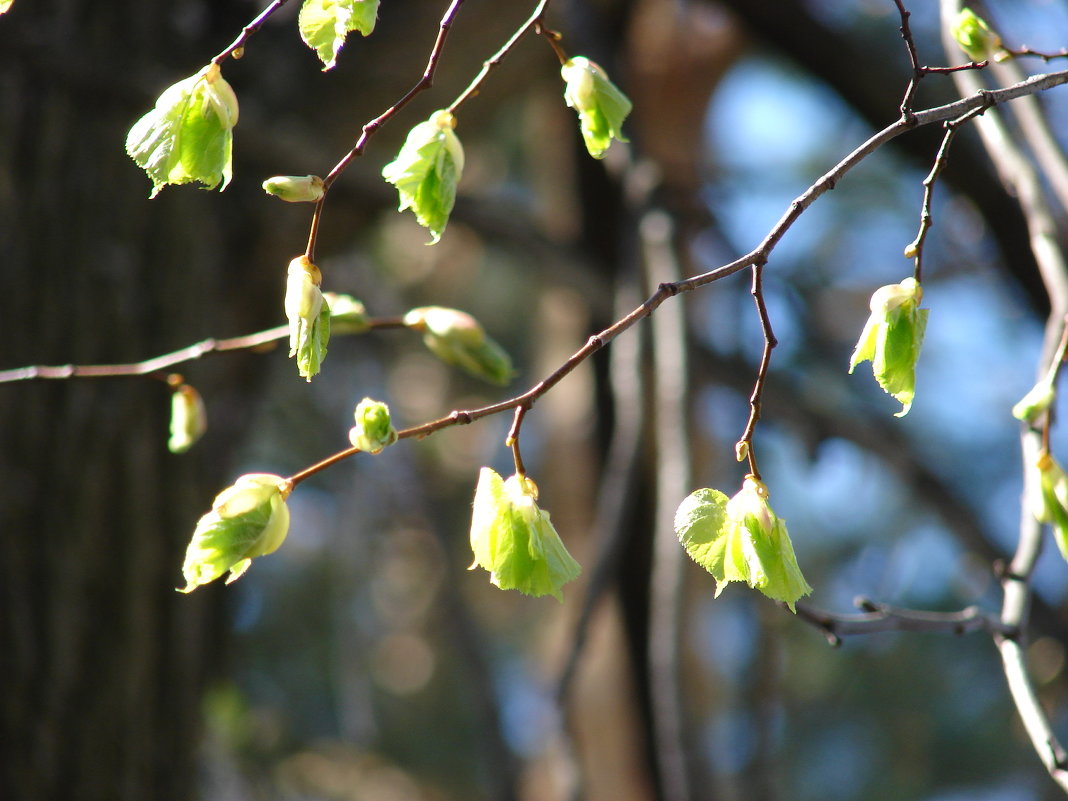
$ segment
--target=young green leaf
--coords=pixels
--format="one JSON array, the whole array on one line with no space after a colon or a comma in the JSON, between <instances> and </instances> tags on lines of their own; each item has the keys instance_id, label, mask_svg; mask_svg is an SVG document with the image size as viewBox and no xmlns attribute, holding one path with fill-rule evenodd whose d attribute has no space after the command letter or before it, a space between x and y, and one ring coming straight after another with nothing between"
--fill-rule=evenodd
<instances>
[{"instance_id":1,"label":"young green leaf","mask_svg":"<svg viewBox=\"0 0 1068 801\"><path fill-rule=\"evenodd\" d=\"M475 495L470 536L474 559L471 569L479 565L490 572L491 582L502 589L514 589L531 596L551 595L562 602L561 586L581 575L581 567L569 554L552 524L548 513L536 506L537 488L532 480L524 476L514 475L505 480L489 467L482 467Z\"/></svg>"},{"instance_id":2,"label":"young green leaf","mask_svg":"<svg viewBox=\"0 0 1068 801\"><path fill-rule=\"evenodd\" d=\"M326 355L330 334L331 313L320 289L321 271L304 255L291 260L288 270L287 290L284 305L290 328L290 357L296 357L299 375L308 381L320 371L320 366Z\"/></svg>"},{"instance_id":3,"label":"young green leaf","mask_svg":"<svg viewBox=\"0 0 1068 801\"><path fill-rule=\"evenodd\" d=\"M171 402L170 436L167 448L173 453L184 453L205 433L207 427L206 411L201 396L193 387L183 383L172 389Z\"/></svg>"},{"instance_id":4,"label":"young green leaf","mask_svg":"<svg viewBox=\"0 0 1068 801\"><path fill-rule=\"evenodd\" d=\"M239 110L236 95L221 74L219 64L212 63L196 74L171 86L160 95L153 109L136 122L129 132L126 142L127 153L147 174L154 184L150 197L155 197L165 185L196 182L211 190L221 183L224 190L232 178L232 131L238 120Z\"/></svg>"},{"instance_id":5,"label":"young green leaf","mask_svg":"<svg viewBox=\"0 0 1068 801\"><path fill-rule=\"evenodd\" d=\"M375 454L397 441L397 432L392 424L388 406L384 403L365 397L356 407L354 414L356 425L349 431L349 439L352 445L367 453Z\"/></svg>"},{"instance_id":6,"label":"young green leaf","mask_svg":"<svg viewBox=\"0 0 1068 801\"><path fill-rule=\"evenodd\" d=\"M591 156L598 159L603 158L613 139L623 142L629 141L622 135L622 123L632 109L632 103L610 80L603 68L587 58L579 56L570 59L561 67L561 74L565 82L564 98L567 105L575 109L579 116L581 132L587 149Z\"/></svg>"},{"instance_id":7,"label":"young green leaf","mask_svg":"<svg viewBox=\"0 0 1068 801\"><path fill-rule=\"evenodd\" d=\"M456 190L464 165L464 150L454 131L456 119L449 111L438 110L426 121L412 128L396 158L382 169L383 179L395 186L399 195L399 210L412 209L419 224L429 229L432 236L431 244L436 243L445 229L455 201Z\"/></svg>"},{"instance_id":8,"label":"young green leaf","mask_svg":"<svg viewBox=\"0 0 1068 801\"><path fill-rule=\"evenodd\" d=\"M991 54L1002 50L1002 44L1000 36L992 30L986 21L967 7L962 7L951 29L951 33L958 44L971 60L977 62L985 59Z\"/></svg>"},{"instance_id":9,"label":"young green leaf","mask_svg":"<svg viewBox=\"0 0 1068 801\"><path fill-rule=\"evenodd\" d=\"M298 16L298 25L302 39L311 49L315 50L324 65L323 70L329 70L335 66L337 57L350 31L357 31L366 37L374 30L380 0L304 0Z\"/></svg>"},{"instance_id":10,"label":"young green leaf","mask_svg":"<svg viewBox=\"0 0 1068 801\"><path fill-rule=\"evenodd\" d=\"M445 363L457 366L474 376L498 385L507 385L514 372L511 360L506 351L487 334L475 318L458 310L441 307L421 307L410 310L405 316L403 322L408 327L422 332L425 346Z\"/></svg>"},{"instance_id":11,"label":"young green leaf","mask_svg":"<svg viewBox=\"0 0 1068 801\"><path fill-rule=\"evenodd\" d=\"M349 295L329 292L323 293L324 302L329 305L331 320L331 333L338 334L359 334L370 330L370 323L363 303Z\"/></svg>"},{"instance_id":12,"label":"young green leaf","mask_svg":"<svg viewBox=\"0 0 1068 801\"><path fill-rule=\"evenodd\" d=\"M0 0L0 15L1 15L9 11L13 4L13 0Z\"/></svg>"},{"instance_id":13,"label":"young green leaf","mask_svg":"<svg viewBox=\"0 0 1068 801\"><path fill-rule=\"evenodd\" d=\"M870 304L871 313L865 325L850 362L849 373L862 361L871 361L874 376L883 390L902 403L902 410L894 416L902 417L910 410L915 392L915 368L922 345L929 310L918 308L922 298L922 287L911 276L898 284L883 286L873 294Z\"/></svg>"},{"instance_id":14,"label":"young green leaf","mask_svg":"<svg viewBox=\"0 0 1068 801\"><path fill-rule=\"evenodd\" d=\"M186 552L183 573L187 583L180 591L187 593L229 571L228 584L237 579L247 570L253 558L275 552L285 539L289 525L289 513L285 501L290 491L289 483L280 476L269 474L246 474L215 498L211 511L200 518Z\"/></svg>"},{"instance_id":15,"label":"young green leaf","mask_svg":"<svg viewBox=\"0 0 1068 801\"><path fill-rule=\"evenodd\" d=\"M785 602L793 612L796 600L812 591L801 573L784 520L776 516L767 501L768 493L764 484L752 476L747 476L740 491L729 500L723 492L712 489L698 489L685 499L676 512L674 526L680 541L691 558L711 573L716 582L716 598L731 581L743 581L772 599Z\"/></svg>"}]
</instances>

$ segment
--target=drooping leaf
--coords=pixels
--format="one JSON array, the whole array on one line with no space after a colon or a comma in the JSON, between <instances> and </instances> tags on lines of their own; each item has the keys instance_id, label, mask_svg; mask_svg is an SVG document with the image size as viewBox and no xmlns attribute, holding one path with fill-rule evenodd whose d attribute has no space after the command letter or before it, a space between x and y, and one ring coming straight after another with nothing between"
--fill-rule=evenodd
<instances>
[{"instance_id":1,"label":"drooping leaf","mask_svg":"<svg viewBox=\"0 0 1068 801\"><path fill-rule=\"evenodd\" d=\"M238 120L239 109L236 95L221 74L218 64L212 63L196 74L171 86L160 95L153 109L136 122L129 132L126 142L127 154L147 173L153 184L152 197L168 184L200 183L208 190L220 185L224 190L232 178L232 131Z\"/></svg>"},{"instance_id":2,"label":"drooping leaf","mask_svg":"<svg viewBox=\"0 0 1068 801\"><path fill-rule=\"evenodd\" d=\"M850 374L862 361L872 362L873 375L883 390L902 403L902 410L894 416L902 417L910 410L915 394L915 367L921 351L929 310L918 308L922 298L922 287L911 276L898 284L883 286L873 294L870 304L871 312L850 361L849 370Z\"/></svg>"},{"instance_id":3,"label":"drooping leaf","mask_svg":"<svg viewBox=\"0 0 1068 801\"><path fill-rule=\"evenodd\" d=\"M419 224L429 229L432 236L431 244L438 242L446 226L455 202L456 190L464 165L464 154L462 146L454 131L455 118L449 111L439 110L426 121L412 128L396 158L382 169L383 178L397 189L399 197L399 210L412 209Z\"/></svg>"},{"instance_id":4,"label":"drooping leaf","mask_svg":"<svg viewBox=\"0 0 1068 801\"><path fill-rule=\"evenodd\" d=\"M337 57L350 32L356 31L367 37L375 27L380 0L304 0L298 16L298 25L303 41L315 51L324 65L323 70L329 70L335 66Z\"/></svg>"},{"instance_id":5,"label":"drooping leaf","mask_svg":"<svg viewBox=\"0 0 1068 801\"><path fill-rule=\"evenodd\" d=\"M285 499L289 492L289 485L282 477L270 474L249 474L243 476L216 497L211 511L200 518L186 552L183 570L187 585L179 591L188 593L230 571L227 584L237 579L247 570L253 558L271 553L282 544L288 531L289 514Z\"/></svg>"},{"instance_id":6,"label":"drooping leaf","mask_svg":"<svg viewBox=\"0 0 1068 801\"><path fill-rule=\"evenodd\" d=\"M524 476L514 475L505 480L492 469L484 467L481 471L474 501L470 536L474 559L473 567L480 566L490 572L491 582L502 589L514 589L531 596L551 595L562 602L561 586L581 575L581 568L568 552L551 522L549 514L538 507L536 501L537 491L532 481Z\"/></svg>"},{"instance_id":7,"label":"drooping leaf","mask_svg":"<svg viewBox=\"0 0 1068 801\"><path fill-rule=\"evenodd\" d=\"M287 289L284 305L290 328L290 357L296 357L299 375L308 381L320 371L320 366L326 355L331 329L331 313L320 289L321 272L306 256L302 255L291 260L288 270Z\"/></svg>"},{"instance_id":8,"label":"drooping leaf","mask_svg":"<svg viewBox=\"0 0 1068 801\"><path fill-rule=\"evenodd\" d=\"M575 109L579 116L581 133L588 151L593 158L603 158L613 139L623 142L628 141L622 133L622 125L632 108L632 103L608 77L606 72L599 65L585 57L579 56L568 60L561 68L561 74L566 83L564 95L566 104Z\"/></svg>"},{"instance_id":9,"label":"drooping leaf","mask_svg":"<svg viewBox=\"0 0 1068 801\"><path fill-rule=\"evenodd\" d=\"M719 596L727 584L733 581L743 582L772 599L785 602L793 612L796 600L812 591L799 569L785 522L776 516L768 504L766 486L750 475L738 493L729 499L720 491L708 488L696 490L682 502L675 515L675 530L687 553L699 564L711 573L716 582L715 597Z\"/></svg>"}]
</instances>

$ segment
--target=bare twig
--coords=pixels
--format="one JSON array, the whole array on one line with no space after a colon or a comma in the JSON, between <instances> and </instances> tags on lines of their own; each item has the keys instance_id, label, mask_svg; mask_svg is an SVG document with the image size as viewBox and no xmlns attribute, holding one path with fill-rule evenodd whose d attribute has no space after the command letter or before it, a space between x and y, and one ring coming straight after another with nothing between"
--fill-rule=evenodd
<instances>
[{"instance_id":1,"label":"bare twig","mask_svg":"<svg viewBox=\"0 0 1068 801\"><path fill-rule=\"evenodd\" d=\"M752 443L755 426L761 415L763 392L769 370L772 351L777 344L777 340L773 332L764 299L762 282L764 263L758 262L752 265L752 280L751 293L754 299L764 339L763 351L757 374L749 400L750 404L750 414L742 436L736 448L736 454L748 459L750 474L759 481L761 479Z\"/></svg>"},{"instance_id":2,"label":"bare twig","mask_svg":"<svg viewBox=\"0 0 1068 801\"><path fill-rule=\"evenodd\" d=\"M983 612L976 605L956 612L936 612L908 609L878 603L860 597L855 603L863 611L859 614L846 615L827 612L802 601L796 603L797 616L820 630L832 646L839 646L845 637L892 631L927 632L959 635L975 631L985 631L1004 639L1014 640L1019 634L1018 628L1004 623L996 614Z\"/></svg>"},{"instance_id":3,"label":"bare twig","mask_svg":"<svg viewBox=\"0 0 1068 801\"><path fill-rule=\"evenodd\" d=\"M240 58L246 43L273 14L289 1L287 0L275 0L264 9L255 19L243 28L241 33L235 41L213 58L212 63L221 64L227 57Z\"/></svg>"},{"instance_id":4,"label":"bare twig","mask_svg":"<svg viewBox=\"0 0 1068 801\"><path fill-rule=\"evenodd\" d=\"M0 371L0 383L48 379L135 377L148 376L200 358L207 355L247 350L268 350L276 342L289 336L289 325L282 325L244 336L224 339L209 338L169 353L132 363L88 365L28 366ZM384 317L367 319L367 330L377 329L406 328L400 317Z\"/></svg>"}]
</instances>

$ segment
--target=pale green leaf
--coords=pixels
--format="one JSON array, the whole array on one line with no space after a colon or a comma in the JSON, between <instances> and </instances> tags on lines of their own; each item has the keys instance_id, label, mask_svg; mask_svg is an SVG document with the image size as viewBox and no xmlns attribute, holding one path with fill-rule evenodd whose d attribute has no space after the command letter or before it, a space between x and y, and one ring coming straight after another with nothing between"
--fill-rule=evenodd
<instances>
[{"instance_id":1,"label":"pale green leaf","mask_svg":"<svg viewBox=\"0 0 1068 801\"><path fill-rule=\"evenodd\" d=\"M213 63L194 75L173 85L163 92L156 102L155 107L134 124L126 139L126 152L147 173L153 184L152 198L168 184L200 183L209 190L221 185L224 190L232 178L232 130L238 119L238 103L232 89L222 76L218 65Z\"/></svg>"},{"instance_id":2,"label":"pale green leaf","mask_svg":"<svg viewBox=\"0 0 1068 801\"><path fill-rule=\"evenodd\" d=\"M463 149L454 131L455 119L451 113L443 110L434 113L428 120L413 127L396 158L382 169L383 178L397 189L399 197L399 210L412 209L419 224L429 229L434 244L438 241L445 228L454 205L457 185L460 179L464 163Z\"/></svg>"},{"instance_id":3,"label":"pale green leaf","mask_svg":"<svg viewBox=\"0 0 1068 801\"><path fill-rule=\"evenodd\" d=\"M623 142L628 141L622 132L622 125L632 108L631 102L608 77L606 72L594 62L581 56L568 59L561 69L561 74L565 81L565 102L577 111L580 121L580 130L589 154L595 158L603 158L613 139Z\"/></svg>"},{"instance_id":4,"label":"pale green leaf","mask_svg":"<svg viewBox=\"0 0 1068 801\"><path fill-rule=\"evenodd\" d=\"M13 4L13 0L0 0L0 16L8 11L9 11Z\"/></svg>"},{"instance_id":5,"label":"pale green leaf","mask_svg":"<svg viewBox=\"0 0 1068 801\"><path fill-rule=\"evenodd\" d=\"M726 508L728 497L718 490L706 488L694 491L679 505L674 518L674 529L681 543L692 559L711 573L717 582L717 587L727 582L725 575L725 558L728 530Z\"/></svg>"},{"instance_id":6,"label":"pale green leaf","mask_svg":"<svg viewBox=\"0 0 1068 801\"><path fill-rule=\"evenodd\" d=\"M335 66L337 57L350 32L356 31L365 36L370 35L375 26L380 0L304 0L298 16L298 25L303 41L316 52L324 65L323 70L329 70Z\"/></svg>"},{"instance_id":7,"label":"pale green leaf","mask_svg":"<svg viewBox=\"0 0 1068 801\"><path fill-rule=\"evenodd\" d=\"M404 318L405 326L423 332L424 343L431 352L445 363L457 366L471 375L498 385L506 385L515 373L510 356L499 344L486 334L480 323L470 315L458 310L442 307L420 307L409 311Z\"/></svg>"},{"instance_id":8,"label":"pale green leaf","mask_svg":"<svg viewBox=\"0 0 1068 801\"><path fill-rule=\"evenodd\" d=\"M514 589L532 596L551 595L562 602L561 586L581 575L581 568L568 552L551 522L549 514L538 507L535 501L536 491L529 479L515 475L505 481L491 468L482 468L475 496L472 518L471 543L475 559L473 566L480 566L489 571L491 582L502 589Z\"/></svg>"},{"instance_id":9,"label":"pale green leaf","mask_svg":"<svg viewBox=\"0 0 1068 801\"><path fill-rule=\"evenodd\" d=\"M365 452L375 454L387 447L397 441L398 435L392 424L389 408L385 403L365 398L356 406L354 414L356 425L349 431L349 438L352 445Z\"/></svg>"},{"instance_id":10,"label":"pale green leaf","mask_svg":"<svg viewBox=\"0 0 1068 801\"><path fill-rule=\"evenodd\" d=\"M321 363L325 360L331 329L331 318L329 306L324 299L318 315L312 324L301 328L296 347L295 354L299 375L310 382L312 377L320 373Z\"/></svg>"}]
</instances>

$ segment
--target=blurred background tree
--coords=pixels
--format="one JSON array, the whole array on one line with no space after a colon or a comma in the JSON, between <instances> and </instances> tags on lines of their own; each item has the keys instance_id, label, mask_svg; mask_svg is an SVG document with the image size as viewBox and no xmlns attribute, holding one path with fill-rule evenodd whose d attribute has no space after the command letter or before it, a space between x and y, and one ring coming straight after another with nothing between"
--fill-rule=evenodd
<instances>
[{"instance_id":1,"label":"blurred background tree","mask_svg":"<svg viewBox=\"0 0 1068 801\"><path fill-rule=\"evenodd\" d=\"M0 797L20 799L792 799L1026 800L1059 797L1023 737L987 637L881 634L829 649L820 633L765 599L733 588L713 603L711 577L688 562L670 527L674 507L692 488L741 482L733 453L763 342L742 275L664 306L541 400L524 427L528 467L561 534L586 571L559 604L498 591L468 566L469 501L480 465L508 471L504 417L450 430L327 470L292 495L293 525L286 545L235 585L177 595L183 545L214 493L243 471L293 472L343 446L353 405L366 394L389 402L399 423L412 424L504 396L439 364L404 332L335 339L322 375L306 386L282 351L204 358L182 371L207 399L211 430L186 456L166 452L167 388L147 380L36 382L0 385L0 665L4 682ZM601 61L634 101L630 150L615 146L603 164L584 156L550 50L532 36L511 53L459 119L469 161L448 233L433 249L378 176L410 126L453 98L530 11L525 5L466 0L452 30L434 86L382 132L331 193L318 248L330 290L354 293L377 315L433 303L470 310L518 361L517 387L530 386L662 282L706 270L754 247L795 196L855 145L894 118L910 73L891 1L561 0L549 15L569 50ZM208 61L260 10L248 0L18 1L0 23L0 366L133 361L211 336L235 336L279 324L286 263L304 247L306 214L263 195L258 182L275 173L323 173L352 143L361 125L400 97L420 76L444 3L384 1L374 36L350 42L328 75L295 34L296 3L277 14L226 72L241 99L234 183L224 194L169 188L149 204L147 181L121 150L126 131L164 87ZM845 612L856 595L931 610L1000 603L990 564L1012 550L1021 485L1011 405L1031 386L1045 308L1020 212L995 179L971 131L959 138L936 198L925 285L932 312L916 407L905 421L891 420L892 401L844 369L874 287L902 279L937 135L932 126L873 156L793 228L767 268L765 294L779 340L758 438L763 467L820 607ZM1030 663L1060 729L1064 725L1065 566L1054 554L1040 562ZM1064 3L990 2L990 15L1004 35L1041 49L1064 47ZM918 2L911 21L923 61L942 63L936 10ZM928 78L921 105L953 98L949 79ZM1063 91L1041 99L1061 131L1068 107Z\"/></svg>"}]
</instances>

